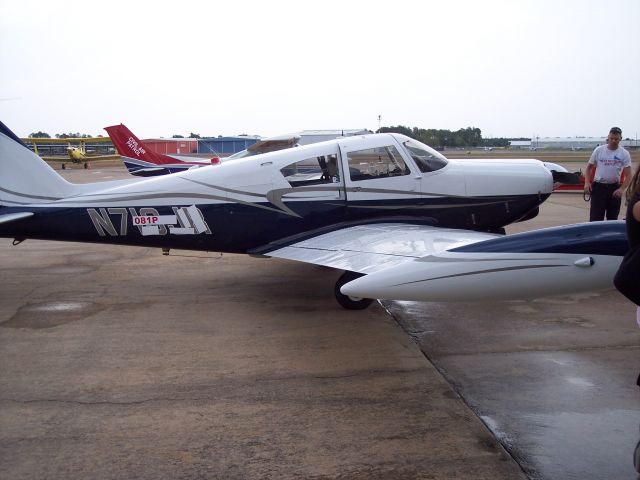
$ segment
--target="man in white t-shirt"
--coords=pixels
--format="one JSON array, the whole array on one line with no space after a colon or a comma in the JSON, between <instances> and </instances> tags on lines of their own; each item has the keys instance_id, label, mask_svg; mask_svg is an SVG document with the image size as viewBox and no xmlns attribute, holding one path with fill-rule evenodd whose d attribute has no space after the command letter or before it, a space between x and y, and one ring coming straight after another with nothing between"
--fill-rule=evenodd
<instances>
[{"instance_id":1,"label":"man in white t-shirt","mask_svg":"<svg viewBox=\"0 0 640 480\"><path fill-rule=\"evenodd\" d=\"M586 167L584 192L591 195L590 216L590 221L612 220L617 220L621 205L621 199L631 179L631 159L628 151L619 146L622 136L621 128L614 127L610 130L607 140L607 144L596 147ZM594 181L590 183L591 173L595 167L595 174ZM621 175L624 171L624 184L620 184Z\"/></svg>"}]
</instances>

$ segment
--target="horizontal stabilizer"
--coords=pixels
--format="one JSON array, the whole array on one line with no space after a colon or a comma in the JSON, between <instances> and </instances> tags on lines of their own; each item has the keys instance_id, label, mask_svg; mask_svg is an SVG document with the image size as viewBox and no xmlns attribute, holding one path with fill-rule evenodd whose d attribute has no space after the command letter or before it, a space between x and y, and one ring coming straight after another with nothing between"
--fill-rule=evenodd
<instances>
[{"instance_id":1,"label":"horizontal stabilizer","mask_svg":"<svg viewBox=\"0 0 640 480\"><path fill-rule=\"evenodd\" d=\"M135 170L131 170L130 173L140 176L152 176L163 175L168 173L167 169L163 167L146 167L144 168L139 168Z\"/></svg>"},{"instance_id":2,"label":"horizontal stabilizer","mask_svg":"<svg viewBox=\"0 0 640 480\"><path fill-rule=\"evenodd\" d=\"M0 215L0 224L7 223L24 219L32 216L35 214L32 212L21 212L17 213L14 213L2 215Z\"/></svg>"}]
</instances>

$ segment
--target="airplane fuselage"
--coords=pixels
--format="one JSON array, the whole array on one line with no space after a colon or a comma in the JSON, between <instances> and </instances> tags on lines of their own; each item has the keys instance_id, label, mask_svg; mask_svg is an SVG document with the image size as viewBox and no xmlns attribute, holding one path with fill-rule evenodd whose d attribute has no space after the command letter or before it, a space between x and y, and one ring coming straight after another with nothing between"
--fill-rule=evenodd
<instances>
[{"instance_id":1,"label":"airplane fuselage","mask_svg":"<svg viewBox=\"0 0 640 480\"><path fill-rule=\"evenodd\" d=\"M19 191L3 192L2 214L33 212L30 218L0 225L0 237L107 243L253 254L269 245L278 245L321 231L382 220L484 231L491 231L536 214L538 206L552 193L553 181L550 172L539 161L450 160L400 135L383 134L348 138L280 151L160 177L83 185L61 184L57 190L39 195Z\"/></svg>"}]
</instances>

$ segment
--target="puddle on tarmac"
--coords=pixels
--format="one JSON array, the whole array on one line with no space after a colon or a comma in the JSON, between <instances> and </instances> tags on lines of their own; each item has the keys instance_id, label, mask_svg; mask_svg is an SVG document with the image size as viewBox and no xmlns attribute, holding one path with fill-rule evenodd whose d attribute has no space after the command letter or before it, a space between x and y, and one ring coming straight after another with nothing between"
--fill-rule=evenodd
<instances>
[{"instance_id":1,"label":"puddle on tarmac","mask_svg":"<svg viewBox=\"0 0 640 480\"><path fill-rule=\"evenodd\" d=\"M638 425L640 418L637 411L611 408L586 413L566 412L545 414L521 413L515 416L497 414L499 418L481 415L480 417L487 426L516 459L527 473L528 477L534 479L550 479L554 478L588 480L636 478L632 463L632 453L638 437Z\"/></svg>"},{"instance_id":2,"label":"puddle on tarmac","mask_svg":"<svg viewBox=\"0 0 640 480\"><path fill-rule=\"evenodd\" d=\"M58 301L54 302L46 302L30 304L21 307L13 317L0 325L6 328L25 328L36 329L51 328L82 319L90 316L101 311L103 307L90 302L64 301Z\"/></svg>"}]
</instances>

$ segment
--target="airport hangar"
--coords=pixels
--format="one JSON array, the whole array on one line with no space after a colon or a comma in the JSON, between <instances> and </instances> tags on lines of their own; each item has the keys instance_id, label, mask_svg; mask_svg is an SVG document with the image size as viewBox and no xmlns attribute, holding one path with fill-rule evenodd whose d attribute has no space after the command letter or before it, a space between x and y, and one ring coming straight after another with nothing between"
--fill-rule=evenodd
<instances>
[{"instance_id":1,"label":"airport hangar","mask_svg":"<svg viewBox=\"0 0 640 480\"><path fill-rule=\"evenodd\" d=\"M559 149L557 150L570 149L591 150L606 143L606 137L536 137L530 140L509 141L509 148L514 149ZM630 139L628 138L621 141L620 145L626 149L638 149L640 144L638 139Z\"/></svg>"}]
</instances>

